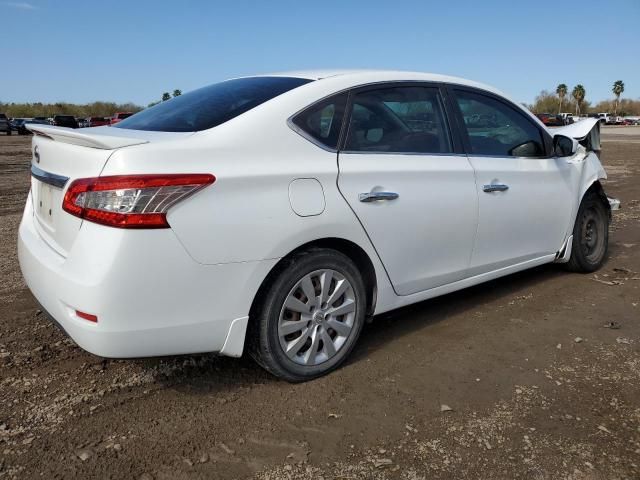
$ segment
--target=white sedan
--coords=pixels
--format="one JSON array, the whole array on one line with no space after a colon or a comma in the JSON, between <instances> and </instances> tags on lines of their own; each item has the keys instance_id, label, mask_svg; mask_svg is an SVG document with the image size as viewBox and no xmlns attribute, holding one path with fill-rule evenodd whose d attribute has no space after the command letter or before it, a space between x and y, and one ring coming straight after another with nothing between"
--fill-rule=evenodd
<instances>
[{"instance_id":1,"label":"white sedan","mask_svg":"<svg viewBox=\"0 0 640 480\"><path fill-rule=\"evenodd\" d=\"M490 87L458 78L419 73L378 71L298 72L233 79L196 90L143 111L113 126L78 130L30 124L33 134L32 185L19 231L19 258L24 278L40 305L79 346L99 356L120 358L210 352L237 357L246 349L266 370L289 381L306 381L337 368L353 350L367 317L549 262L565 263L571 271L590 272L600 268L606 256L611 205L619 205L605 195L600 181L606 176L599 159L599 126L594 118L550 132L530 112Z\"/></svg>"}]
</instances>

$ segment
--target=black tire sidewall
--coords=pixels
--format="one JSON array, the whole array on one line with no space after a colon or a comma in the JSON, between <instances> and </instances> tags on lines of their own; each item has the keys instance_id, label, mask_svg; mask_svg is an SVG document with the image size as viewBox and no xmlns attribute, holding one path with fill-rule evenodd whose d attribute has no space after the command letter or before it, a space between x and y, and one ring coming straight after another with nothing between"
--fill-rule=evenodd
<instances>
[{"instance_id":1,"label":"black tire sidewall","mask_svg":"<svg viewBox=\"0 0 640 480\"><path fill-rule=\"evenodd\" d=\"M575 270L586 272L592 272L600 268L606 259L608 248L609 224L609 215L600 198L592 194L588 194L583 200L578 211L574 227L570 267ZM601 257L595 262L590 261L583 250L581 241L583 217L586 210L593 209L598 212L598 221L604 222L603 234L604 248Z\"/></svg>"},{"instance_id":2,"label":"black tire sidewall","mask_svg":"<svg viewBox=\"0 0 640 480\"><path fill-rule=\"evenodd\" d=\"M305 381L325 374L335 369L347 358L357 342L364 324L366 309L366 291L361 275L356 266L349 258L339 252L328 249L320 249L294 257L289 266L282 271L266 295L260 320L259 333L260 363L273 373L290 381ZM334 357L321 364L313 366L304 366L291 361L282 350L278 335L278 325L281 309L287 296L296 283L307 274L320 269L332 269L343 275L352 285L356 299L356 312L352 332L346 343Z\"/></svg>"}]
</instances>

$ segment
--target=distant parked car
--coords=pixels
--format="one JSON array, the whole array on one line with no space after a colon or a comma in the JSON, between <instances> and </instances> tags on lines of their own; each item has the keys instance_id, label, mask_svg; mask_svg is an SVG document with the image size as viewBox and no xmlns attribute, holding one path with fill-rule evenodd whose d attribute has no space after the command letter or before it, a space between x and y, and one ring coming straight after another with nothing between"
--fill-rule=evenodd
<instances>
[{"instance_id":1,"label":"distant parked car","mask_svg":"<svg viewBox=\"0 0 640 480\"><path fill-rule=\"evenodd\" d=\"M14 123L15 129L19 135L30 135L31 131L27 127L28 125L35 124L50 125L50 122L46 119L42 119L42 116L40 119L36 118L32 119L17 119Z\"/></svg>"},{"instance_id":2,"label":"distant parked car","mask_svg":"<svg viewBox=\"0 0 640 480\"><path fill-rule=\"evenodd\" d=\"M563 120L565 125L566 125L574 123L577 121L572 113L565 112L558 114L561 116Z\"/></svg>"},{"instance_id":3,"label":"distant parked car","mask_svg":"<svg viewBox=\"0 0 640 480\"><path fill-rule=\"evenodd\" d=\"M11 135L12 132L11 125L8 118L7 117L4 113L0 113L0 131L4 131L7 135Z\"/></svg>"},{"instance_id":4,"label":"distant parked car","mask_svg":"<svg viewBox=\"0 0 640 480\"><path fill-rule=\"evenodd\" d=\"M610 124L611 121L611 117L609 113L602 112L602 113L593 114L589 114L589 117L596 118L598 118L602 123L606 124Z\"/></svg>"},{"instance_id":5,"label":"distant parked car","mask_svg":"<svg viewBox=\"0 0 640 480\"><path fill-rule=\"evenodd\" d=\"M70 115L54 115L52 124L55 126L65 127L72 128L80 128L74 116Z\"/></svg>"},{"instance_id":6,"label":"distant parked car","mask_svg":"<svg viewBox=\"0 0 640 480\"><path fill-rule=\"evenodd\" d=\"M24 118L12 118L9 123L12 131L17 132L19 131L18 125L23 124L26 119Z\"/></svg>"},{"instance_id":7,"label":"distant parked car","mask_svg":"<svg viewBox=\"0 0 640 480\"><path fill-rule=\"evenodd\" d=\"M112 118L111 119L110 124L113 125L133 115L133 112L116 112Z\"/></svg>"},{"instance_id":8,"label":"distant parked car","mask_svg":"<svg viewBox=\"0 0 640 480\"><path fill-rule=\"evenodd\" d=\"M90 127L92 127L105 126L110 124L110 119L106 117L99 117L95 116L89 118Z\"/></svg>"},{"instance_id":9,"label":"distant parked car","mask_svg":"<svg viewBox=\"0 0 640 480\"><path fill-rule=\"evenodd\" d=\"M30 119L20 118L14 118L11 122L11 126L12 130L16 132L20 135L27 133L27 131L25 127L24 126L25 122L29 120Z\"/></svg>"},{"instance_id":10,"label":"distant parked car","mask_svg":"<svg viewBox=\"0 0 640 480\"><path fill-rule=\"evenodd\" d=\"M85 128L90 126L90 123L88 118L77 117L76 119L79 128Z\"/></svg>"},{"instance_id":11,"label":"distant parked car","mask_svg":"<svg viewBox=\"0 0 640 480\"><path fill-rule=\"evenodd\" d=\"M557 127L565 125L565 121L561 115L558 115L546 113L536 114L536 116L547 126Z\"/></svg>"}]
</instances>

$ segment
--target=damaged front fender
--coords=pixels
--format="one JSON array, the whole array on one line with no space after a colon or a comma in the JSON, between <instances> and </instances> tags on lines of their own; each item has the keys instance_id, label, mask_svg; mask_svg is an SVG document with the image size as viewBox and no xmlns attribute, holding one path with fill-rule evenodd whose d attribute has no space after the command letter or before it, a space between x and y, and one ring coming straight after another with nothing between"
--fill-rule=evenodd
<instances>
[{"instance_id":1,"label":"damaged front fender","mask_svg":"<svg viewBox=\"0 0 640 480\"><path fill-rule=\"evenodd\" d=\"M601 149L600 134L600 128L601 122L596 118L589 118L560 128L548 129L552 136L559 135L567 136L576 140L588 151L592 151L599 153Z\"/></svg>"},{"instance_id":2,"label":"damaged front fender","mask_svg":"<svg viewBox=\"0 0 640 480\"><path fill-rule=\"evenodd\" d=\"M579 142L579 147L574 155L565 159L566 163L574 165L579 171L579 179L578 200L580 201L588 189L596 182L607 178L606 172L602 165L598 156L601 150L600 133L600 121L596 118L588 118L564 127L548 129L552 136L560 135L572 138Z\"/></svg>"},{"instance_id":3,"label":"damaged front fender","mask_svg":"<svg viewBox=\"0 0 640 480\"><path fill-rule=\"evenodd\" d=\"M608 177L599 157L601 149L600 132L600 123L598 119L593 118L583 120L561 128L549 129L551 135L561 135L572 138L579 142L578 150L573 156L562 159L570 166L578 180L576 184L576 199L572 213L572 221L564 239L569 239L571 235L580 204L589 189L596 188L599 195L610 211L620 209L620 201L606 195L600 182ZM558 261L564 261L566 256L566 243L558 254L563 253Z\"/></svg>"}]
</instances>

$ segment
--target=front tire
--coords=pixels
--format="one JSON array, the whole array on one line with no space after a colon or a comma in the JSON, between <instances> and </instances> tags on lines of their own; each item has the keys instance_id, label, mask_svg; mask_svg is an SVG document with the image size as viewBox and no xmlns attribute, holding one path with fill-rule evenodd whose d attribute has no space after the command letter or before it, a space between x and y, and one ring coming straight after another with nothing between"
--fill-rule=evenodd
<instances>
[{"instance_id":1,"label":"front tire","mask_svg":"<svg viewBox=\"0 0 640 480\"><path fill-rule=\"evenodd\" d=\"M299 253L286 260L278 274L266 281L273 283L268 285L250 321L249 354L265 369L276 376L290 382L300 382L310 380L326 374L335 369L346 359L355 345L363 327L366 307L366 292L363 279L356 265L345 255L335 250L318 248Z\"/></svg>"},{"instance_id":2,"label":"front tire","mask_svg":"<svg viewBox=\"0 0 640 480\"><path fill-rule=\"evenodd\" d=\"M609 213L600 197L595 193L588 193L584 198L579 208L573 231L572 251L569 261L566 265L567 269L574 272L588 273L598 270L604 262L608 248L609 224Z\"/></svg>"}]
</instances>

